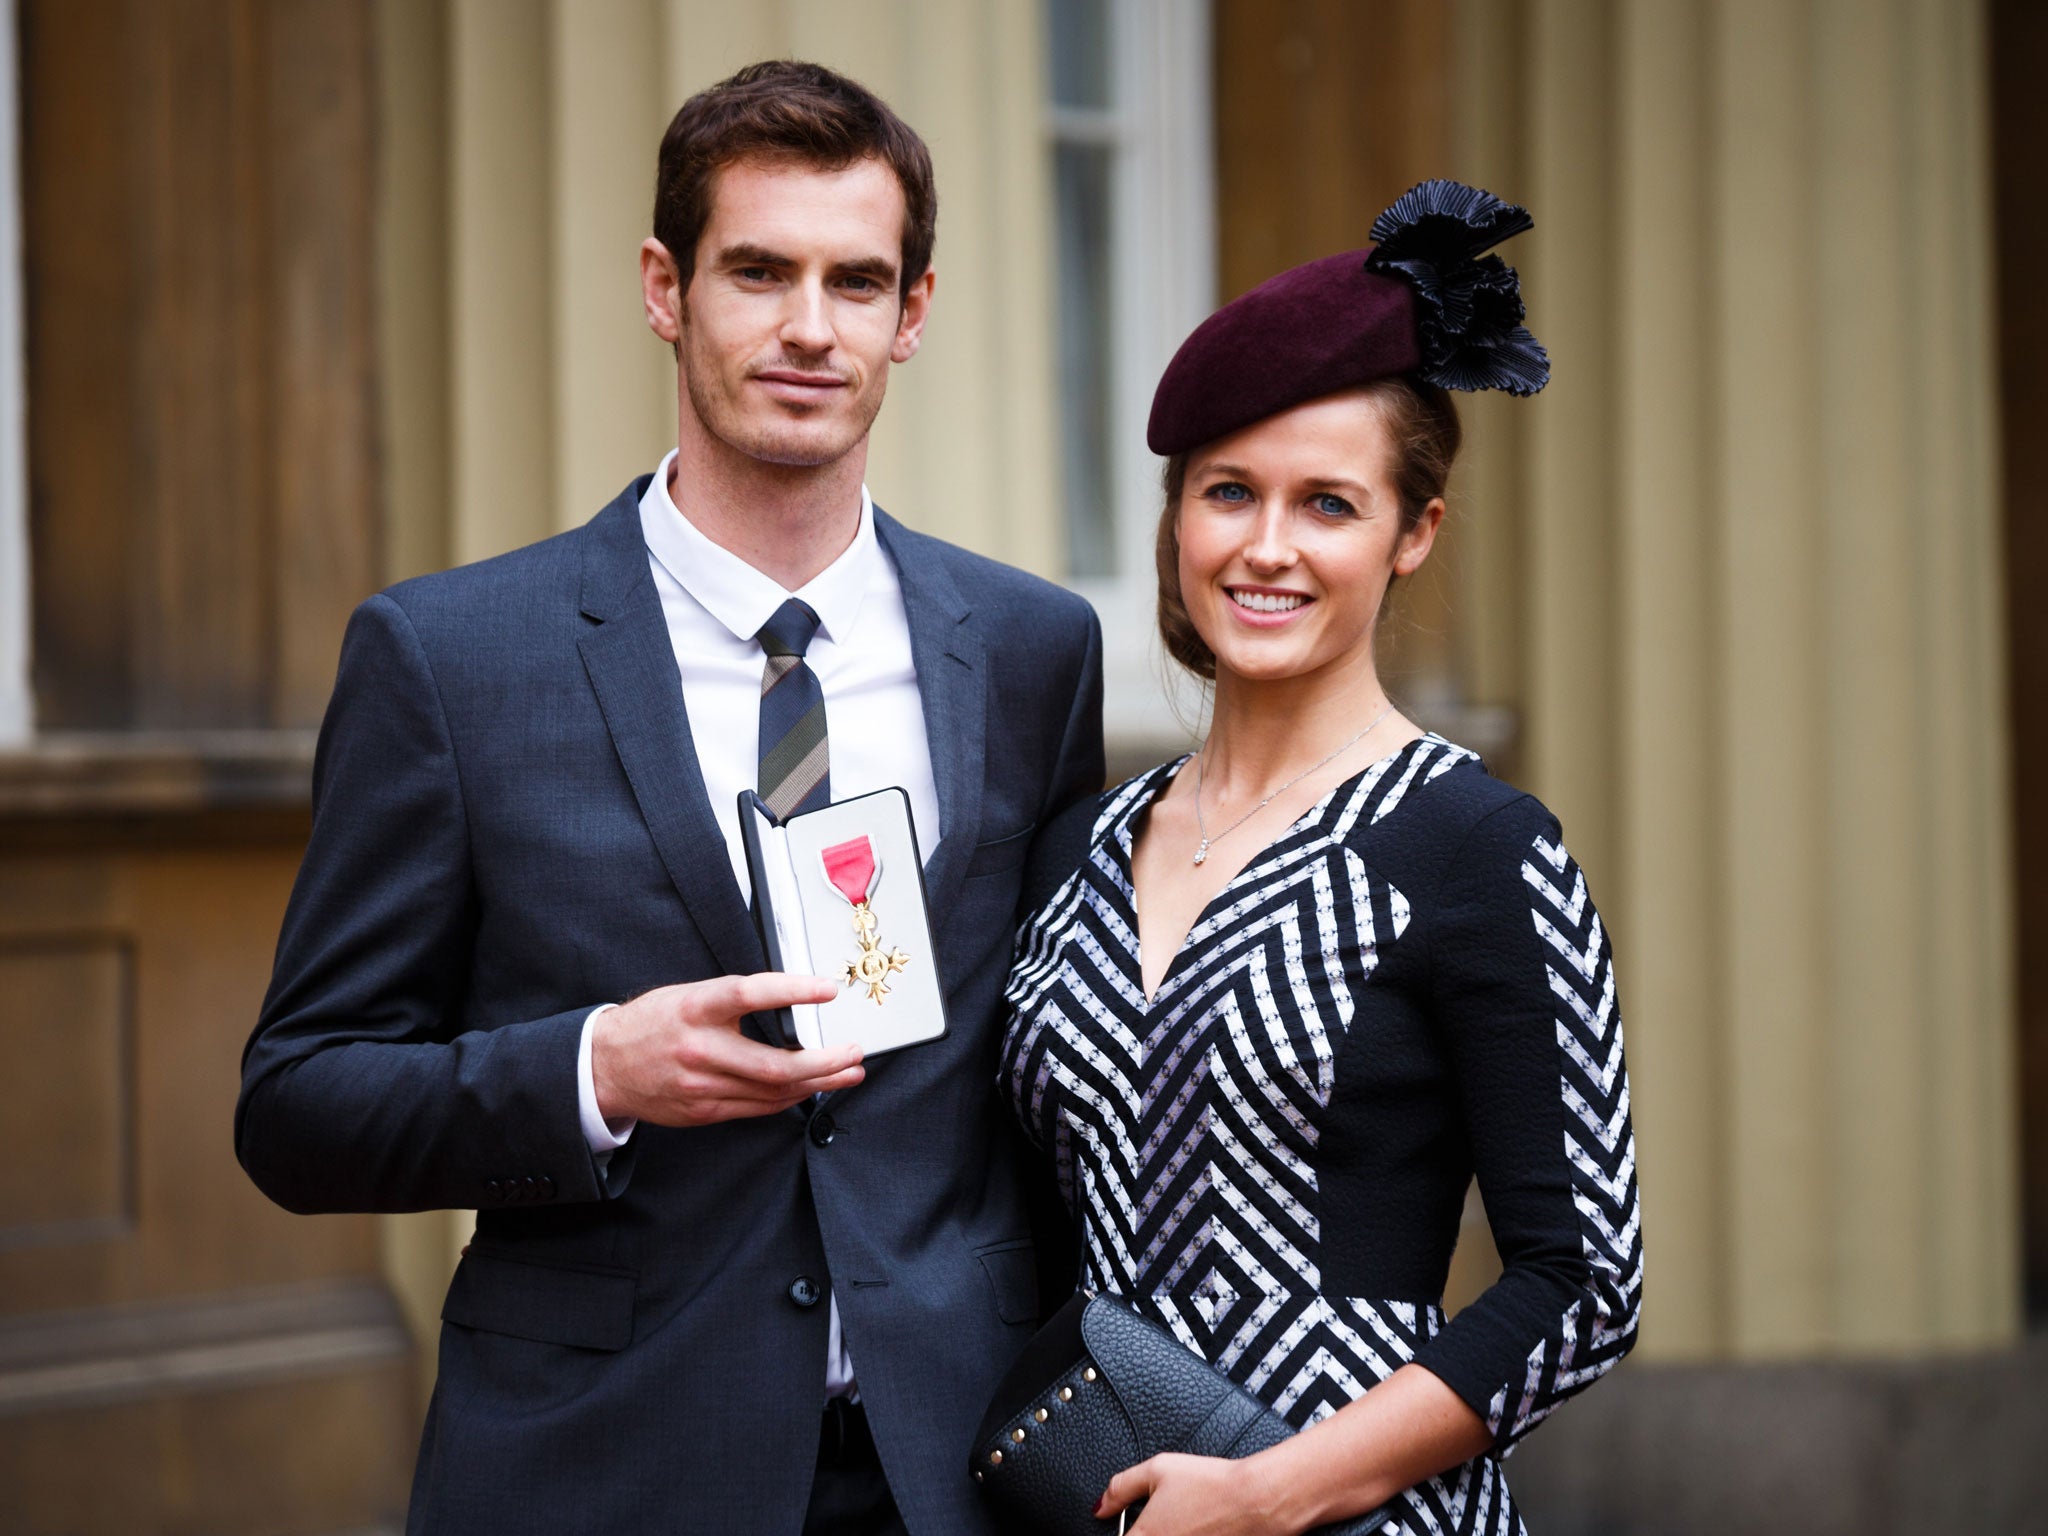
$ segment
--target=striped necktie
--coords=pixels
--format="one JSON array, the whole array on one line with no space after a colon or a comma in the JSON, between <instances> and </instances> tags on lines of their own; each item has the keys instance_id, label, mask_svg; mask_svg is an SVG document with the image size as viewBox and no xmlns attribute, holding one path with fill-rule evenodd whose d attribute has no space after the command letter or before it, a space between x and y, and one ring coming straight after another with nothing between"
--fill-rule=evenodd
<instances>
[{"instance_id":1,"label":"striped necktie","mask_svg":"<svg viewBox=\"0 0 2048 1536\"><path fill-rule=\"evenodd\" d=\"M758 793L778 819L825 805L830 799L826 714L821 685L804 657L820 623L817 613L793 597L784 602L756 635L766 654L759 719Z\"/></svg>"}]
</instances>

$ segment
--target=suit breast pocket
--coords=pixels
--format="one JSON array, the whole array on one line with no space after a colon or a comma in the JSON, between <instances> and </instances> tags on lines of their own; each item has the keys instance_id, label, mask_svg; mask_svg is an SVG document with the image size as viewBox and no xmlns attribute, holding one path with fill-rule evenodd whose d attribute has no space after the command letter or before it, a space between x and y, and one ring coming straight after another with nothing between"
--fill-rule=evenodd
<instances>
[{"instance_id":1,"label":"suit breast pocket","mask_svg":"<svg viewBox=\"0 0 2048 1536\"><path fill-rule=\"evenodd\" d=\"M1028 826L1016 833L977 844L970 856L964 872L966 878L973 878L1006 872L1020 867L1028 856L1035 827Z\"/></svg>"},{"instance_id":2,"label":"suit breast pocket","mask_svg":"<svg viewBox=\"0 0 2048 1536\"><path fill-rule=\"evenodd\" d=\"M443 1321L493 1334L612 1353L626 1348L633 1336L636 1275L625 1269L529 1261L473 1247L459 1264L442 1309Z\"/></svg>"}]
</instances>

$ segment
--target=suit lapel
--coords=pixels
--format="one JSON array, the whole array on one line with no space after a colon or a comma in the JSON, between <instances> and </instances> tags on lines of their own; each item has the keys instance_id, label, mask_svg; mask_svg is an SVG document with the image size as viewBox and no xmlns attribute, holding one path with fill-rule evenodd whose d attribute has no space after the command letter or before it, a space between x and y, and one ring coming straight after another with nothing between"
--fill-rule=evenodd
<instances>
[{"instance_id":1,"label":"suit lapel","mask_svg":"<svg viewBox=\"0 0 2048 1536\"><path fill-rule=\"evenodd\" d=\"M721 967L731 974L763 970L766 958L729 863L724 837L709 802L688 724L672 642L649 569L637 506L647 479L642 477L591 522L584 560L582 611L589 623L579 647L606 724L640 810L671 879Z\"/></svg>"},{"instance_id":2,"label":"suit lapel","mask_svg":"<svg viewBox=\"0 0 2048 1536\"><path fill-rule=\"evenodd\" d=\"M944 914L956 896L970 855L979 837L984 767L986 681L983 649L967 605L950 577L946 546L908 531L877 508L876 533L898 572L908 619L914 663L930 751L942 831L938 847L927 855L925 877L928 905L935 914Z\"/></svg>"}]
</instances>

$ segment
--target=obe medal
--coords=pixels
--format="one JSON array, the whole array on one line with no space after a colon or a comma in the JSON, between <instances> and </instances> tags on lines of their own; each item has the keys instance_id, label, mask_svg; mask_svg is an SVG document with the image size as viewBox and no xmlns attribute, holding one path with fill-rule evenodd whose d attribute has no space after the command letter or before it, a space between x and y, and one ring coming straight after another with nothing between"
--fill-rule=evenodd
<instances>
[{"instance_id":1,"label":"obe medal","mask_svg":"<svg viewBox=\"0 0 2048 1536\"><path fill-rule=\"evenodd\" d=\"M882 950L876 935L877 921L869 901L879 877L879 861L866 835L821 850L820 858L828 884L849 903L860 953L842 966L841 975L844 986L865 985L870 999L879 1006L891 990L887 977L906 968L911 958L899 949Z\"/></svg>"}]
</instances>

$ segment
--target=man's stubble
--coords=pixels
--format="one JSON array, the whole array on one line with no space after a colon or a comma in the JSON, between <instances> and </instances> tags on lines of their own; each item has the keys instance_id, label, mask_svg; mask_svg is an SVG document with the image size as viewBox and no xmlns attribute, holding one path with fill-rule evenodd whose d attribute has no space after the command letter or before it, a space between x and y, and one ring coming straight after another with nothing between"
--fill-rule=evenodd
<instances>
[{"instance_id":1,"label":"man's stubble","mask_svg":"<svg viewBox=\"0 0 2048 1536\"><path fill-rule=\"evenodd\" d=\"M803 419L752 421L734 394L720 387L726 375L715 357L699 357L691 343L696 331L686 313L681 317L684 387L693 412L705 431L734 451L757 461L793 468L817 468L836 462L864 441L880 409L886 391L887 365L886 359L869 389L857 398L857 415L845 423L847 430L842 441L836 432L821 440L817 431L806 431ZM785 367L817 371L813 365L781 358L754 365L736 384L743 391L753 372Z\"/></svg>"}]
</instances>

